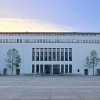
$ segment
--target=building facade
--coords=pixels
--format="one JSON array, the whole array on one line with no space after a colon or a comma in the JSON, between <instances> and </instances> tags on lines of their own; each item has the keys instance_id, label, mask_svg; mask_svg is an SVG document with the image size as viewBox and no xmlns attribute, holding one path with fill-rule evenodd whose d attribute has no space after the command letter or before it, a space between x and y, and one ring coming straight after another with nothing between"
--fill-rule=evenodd
<instances>
[{"instance_id":1,"label":"building facade","mask_svg":"<svg viewBox=\"0 0 100 100\"><path fill-rule=\"evenodd\" d=\"M1 75L8 74L6 75L11 75L11 70L6 65L5 59L7 59L7 53L10 48L14 48L17 49L21 57L21 60L20 67L16 68L14 68L13 73L15 75L27 74L31 74L35 72L37 74L42 74L40 73L49 74L62 74L60 73L69 74L74 74L87 75L91 75L93 74L93 70L92 68L88 68L84 66L86 62L86 57L90 55L90 53L92 50L96 50L98 54L99 59L100 57L100 33L72 32L1 32L0 35L0 71ZM100 74L100 62L95 68L95 74L96 76L99 72ZM98 73L97 71L98 69Z\"/></svg>"}]
</instances>

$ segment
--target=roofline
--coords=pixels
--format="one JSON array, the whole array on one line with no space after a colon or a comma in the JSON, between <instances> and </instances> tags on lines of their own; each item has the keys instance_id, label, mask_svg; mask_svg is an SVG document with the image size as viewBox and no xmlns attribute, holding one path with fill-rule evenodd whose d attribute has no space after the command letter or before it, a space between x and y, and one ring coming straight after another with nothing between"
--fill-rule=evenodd
<instances>
[{"instance_id":1,"label":"roofline","mask_svg":"<svg viewBox=\"0 0 100 100\"><path fill-rule=\"evenodd\" d=\"M0 32L2 34L10 34L8 33L13 34L11 33L16 34L21 34L19 33L24 34L29 34L27 33L31 34L29 33L33 34L37 34L35 33L42 34L46 33L49 34L54 33L54 34L58 33L56 34L67 33L71 33L69 34L74 33L80 33L85 34L83 33L88 34L89 33L90 34L94 34L92 33L96 34L94 33L100 34L100 32L31 32L25 31L27 32Z\"/></svg>"}]
</instances>

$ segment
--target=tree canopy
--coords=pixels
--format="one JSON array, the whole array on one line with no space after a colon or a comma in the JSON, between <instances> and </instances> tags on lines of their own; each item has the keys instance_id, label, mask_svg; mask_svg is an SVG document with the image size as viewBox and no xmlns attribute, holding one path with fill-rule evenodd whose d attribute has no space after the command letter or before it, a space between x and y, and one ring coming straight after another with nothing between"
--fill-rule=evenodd
<instances>
[{"instance_id":1,"label":"tree canopy","mask_svg":"<svg viewBox=\"0 0 100 100\"><path fill-rule=\"evenodd\" d=\"M94 67L97 66L98 62L100 62L100 58L97 57L98 53L94 50L93 49L90 53L90 54L91 55L86 57L86 62L85 66L89 68L93 68L93 76L94 74Z\"/></svg>"},{"instance_id":2,"label":"tree canopy","mask_svg":"<svg viewBox=\"0 0 100 100\"><path fill-rule=\"evenodd\" d=\"M14 47L13 49L11 48L10 48L7 53L7 55L8 59L6 59L7 65L10 69L11 67L11 72L12 70L11 75L13 75L13 68L15 67L19 67L20 65L21 59L19 54L18 53L18 49L17 51Z\"/></svg>"}]
</instances>

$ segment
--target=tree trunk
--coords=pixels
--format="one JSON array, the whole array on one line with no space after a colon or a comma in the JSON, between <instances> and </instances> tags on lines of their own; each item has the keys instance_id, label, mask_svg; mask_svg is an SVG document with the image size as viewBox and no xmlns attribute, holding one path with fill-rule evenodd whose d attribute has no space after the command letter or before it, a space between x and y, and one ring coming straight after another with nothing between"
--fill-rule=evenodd
<instances>
[{"instance_id":1,"label":"tree trunk","mask_svg":"<svg viewBox=\"0 0 100 100\"><path fill-rule=\"evenodd\" d=\"M94 75L94 63L93 65L93 77Z\"/></svg>"}]
</instances>

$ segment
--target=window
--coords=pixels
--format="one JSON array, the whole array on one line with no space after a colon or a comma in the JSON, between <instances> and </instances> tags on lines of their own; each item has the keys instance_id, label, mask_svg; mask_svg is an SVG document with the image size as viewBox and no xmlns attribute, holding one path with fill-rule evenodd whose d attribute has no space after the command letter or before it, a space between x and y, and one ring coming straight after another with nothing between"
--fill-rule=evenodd
<instances>
[{"instance_id":1,"label":"window","mask_svg":"<svg viewBox=\"0 0 100 100\"><path fill-rule=\"evenodd\" d=\"M69 65L69 73L72 73L72 65Z\"/></svg>"},{"instance_id":2,"label":"window","mask_svg":"<svg viewBox=\"0 0 100 100\"><path fill-rule=\"evenodd\" d=\"M32 51L32 61L35 61L35 48L33 48Z\"/></svg>"},{"instance_id":3,"label":"window","mask_svg":"<svg viewBox=\"0 0 100 100\"><path fill-rule=\"evenodd\" d=\"M61 73L64 73L64 65L61 65Z\"/></svg>"},{"instance_id":4,"label":"window","mask_svg":"<svg viewBox=\"0 0 100 100\"><path fill-rule=\"evenodd\" d=\"M79 68L78 70L77 68L77 72L80 72Z\"/></svg>"},{"instance_id":5,"label":"window","mask_svg":"<svg viewBox=\"0 0 100 100\"><path fill-rule=\"evenodd\" d=\"M39 39L37 39L37 43L39 43Z\"/></svg>"},{"instance_id":6,"label":"window","mask_svg":"<svg viewBox=\"0 0 100 100\"><path fill-rule=\"evenodd\" d=\"M46 39L46 43L49 43L49 41L50 40Z\"/></svg>"},{"instance_id":7,"label":"window","mask_svg":"<svg viewBox=\"0 0 100 100\"><path fill-rule=\"evenodd\" d=\"M36 73L39 73L39 65L36 65Z\"/></svg>"},{"instance_id":8,"label":"window","mask_svg":"<svg viewBox=\"0 0 100 100\"><path fill-rule=\"evenodd\" d=\"M65 61L68 61L68 48L65 48Z\"/></svg>"},{"instance_id":9,"label":"window","mask_svg":"<svg viewBox=\"0 0 100 100\"><path fill-rule=\"evenodd\" d=\"M68 65L65 65L65 73L68 73Z\"/></svg>"},{"instance_id":10,"label":"window","mask_svg":"<svg viewBox=\"0 0 100 100\"><path fill-rule=\"evenodd\" d=\"M42 39L40 39L40 43L42 43Z\"/></svg>"},{"instance_id":11,"label":"window","mask_svg":"<svg viewBox=\"0 0 100 100\"><path fill-rule=\"evenodd\" d=\"M69 41L70 44L72 42L70 38Z\"/></svg>"},{"instance_id":12,"label":"window","mask_svg":"<svg viewBox=\"0 0 100 100\"><path fill-rule=\"evenodd\" d=\"M32 73L34 73L34 65L32 65Z\"/></svg>"},{"instance_id":13,"label":"window","mask_svg":"<svg viewBox=\"0 0 100 100\"><path fill-rule=\"evenodd\" d=\"M45 43L45 39L43 39L43 43Z\"/></svg>"},{"instance_id":14,"label":"window","mask_svg":"<svg viewBox=\"0 0 100 100\"><path fill-rule=\"evenodd\" d=\"M69 61L72 61L72 48L69 48Z\"/></svg>"},{"instance_id":15,"label":"window","mask_svg":"<svg viewBox=\"0 0 100 100\"><path fill-rule=\"evenodd\" d=\"M85 40L83 40L83 43L85 43Z\"/></svg>"}]
</instances>

